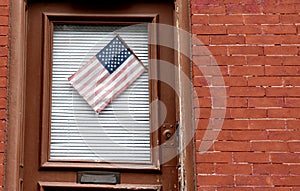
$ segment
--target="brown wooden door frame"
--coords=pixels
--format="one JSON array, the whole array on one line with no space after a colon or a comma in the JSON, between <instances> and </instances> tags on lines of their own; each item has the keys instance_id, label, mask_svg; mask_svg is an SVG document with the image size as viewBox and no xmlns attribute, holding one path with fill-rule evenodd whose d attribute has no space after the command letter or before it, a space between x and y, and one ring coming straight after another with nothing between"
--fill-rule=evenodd
<instances>
[{"instance_id":1,"label":"brown wooden door frame","mask_svg":"<svg viewBox=\"0 0 300 191\"><path fill-rule=\"evenodd\" d=\"M25 82L26 72L26 61L25 63L26 55L26 1L22 0L12 0L11 5L11 23L10 44L9 79L8 130L7 148L6 159L5 184L5 190L10 191L18 191L23 189L20 186L22 181L23 161L24 126L25 104L25 90L26 86ZM187 88L179 82L179 86L182 88L179 95L180 109L179 113L180 113L181 138L189 137L192 136L192 106L190 97L191 95L191 90ZM191 190L195 190L194 179L194 162L193 141L181 144L188 145L180 155L182 168L180 175L182 189ZM175 6L175 16L176 26L188 31L189 31L189 16L188 12L189 8L189 4L188 0L178 0L174 2ZM190 76L190 60L181 56L178 53L178 63L179 67L186 75ZM178 43L179 49L181 49L180 44L182 43Z\"/></svg>"}]
</instances>

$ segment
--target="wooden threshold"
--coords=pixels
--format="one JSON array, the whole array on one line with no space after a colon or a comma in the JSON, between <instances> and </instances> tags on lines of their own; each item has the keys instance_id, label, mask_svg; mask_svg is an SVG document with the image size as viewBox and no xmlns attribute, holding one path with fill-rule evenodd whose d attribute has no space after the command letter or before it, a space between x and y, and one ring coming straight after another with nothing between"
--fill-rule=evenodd
<instances>
[{"instance_id":1,"label":"wooden threshold","mask_svg":"<svg viewBox=\"0 0 300 191\"><path fill-rule=\"evenodd\" d=\"M68 182L39 182L39 186L40 186L42 190L41 191L44 189L42 188L88 188L111 189L115 189L120 190L118 189L133 190L159 190L161 189L161 185L156 185L138 184L118 184L114 185L106 184L83 184Z\"/></svg>"}]
</instances>

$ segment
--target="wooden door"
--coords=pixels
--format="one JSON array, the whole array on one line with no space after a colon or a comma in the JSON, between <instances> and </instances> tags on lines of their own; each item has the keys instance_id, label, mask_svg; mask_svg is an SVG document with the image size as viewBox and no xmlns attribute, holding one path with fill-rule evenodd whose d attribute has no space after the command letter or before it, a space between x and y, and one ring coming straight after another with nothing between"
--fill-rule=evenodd
<instances>
[{"instance_id":1,"label":"wooden door","mask_svg":"<svg viewBox=\"0 0 300 191\"><path fill-rule=\"evenodd\" d=\"M55 94L54 85L54 78L55 54L65 54L62 48L56 50L55 35L57 28L68 28L109 27L128 26L151 23L156 25L161 24L173 25L173 1L142 1L138 0L128 1L89 1L67 1L34 0L28 2L27 34L26 97L24 165L24 171L23 190L28 191L38 190L42 191L61 190L115 190L178 190L178 156L173 153L177 153L176 118L176 97L173 88L165 83L154 79L149 81L149 105L157 99L164 105L149 106L149 122L150 126L149 137L149 161L137 160L125 160L126 154L115 161L108 158L101 160L80 157L81 152L74 154L80 158L70 158L67 153L65 158L52 156L53 143L53 121L56 114L53 114L54 102L54 96L61 96ZM174 64L174 55L171 49L152 44L148 46L148 58L152 65L149 69L149 74L154 76L167 75L175 82L173 71L167 74L162 72L162 67L158 59ZM148 30L148 38L154 38L158 45L162 37L156 33L156 26ZM173 41L173 34L167 34L162 38L169 38L169 41ZM130 144L132 139L125 137L123 142ZM110 154L119 154L113 149L106 151ZM72 63L66 61L66 65L73 67ZM63 100L58 98L58 103L63 104ZM68 141L63 139L60 144ZM154 128L158 123L160 128ZM64 128L66 122L60 126ZM72 142L68 145L73 146ZM73 117L71 112L69 116Z\"/></svg>"}]
</instances>

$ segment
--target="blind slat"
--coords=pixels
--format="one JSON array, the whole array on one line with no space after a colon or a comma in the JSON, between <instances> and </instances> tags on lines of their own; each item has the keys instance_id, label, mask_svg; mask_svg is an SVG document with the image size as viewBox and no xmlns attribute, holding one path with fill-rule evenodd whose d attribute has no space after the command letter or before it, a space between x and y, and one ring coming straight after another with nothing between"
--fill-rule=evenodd
<instances>
[{"instance_id":1,"label":"blind slat","mask_svg":"<svg viewBox=\"0 0 300 191\"><path fill-rule=\"evenodd\" d=\"M51 130L50 159L71 161L73 160L96 161L141 162L150 162L150 126L149 103L149 95L148 72L143 73L134 83L107 106L100 114L96 114L93 110L69 83L67 79L81 67L113 38L116 30L128 45L142 61L147 68L148 64L148 30L146 26L139 25L127 27L113 26L93 26L71 25L55 25L53 37L53 57L52 80L52 97Z\"/></svg>"}]
</instances>

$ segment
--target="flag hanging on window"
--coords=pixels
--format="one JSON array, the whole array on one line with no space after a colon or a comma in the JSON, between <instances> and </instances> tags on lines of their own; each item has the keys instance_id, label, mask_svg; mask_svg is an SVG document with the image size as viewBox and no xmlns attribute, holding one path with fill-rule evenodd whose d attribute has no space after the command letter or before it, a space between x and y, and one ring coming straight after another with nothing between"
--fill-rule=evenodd
<instances>
[{"instance_id":1,"label":"flag hanging on window","mask_svg":"<svg viewBox=\"0 0 300 191\"><path fill-rule=\"evenodd\" d=\"M122 39L118 36L116 36L101 50L76 72L71 76L68 79L72 85L78 92L97 113L101 112L107 105L123 91L131 85L146 69L142 62L138 58Z\"/></svg>"}]
</instances>

